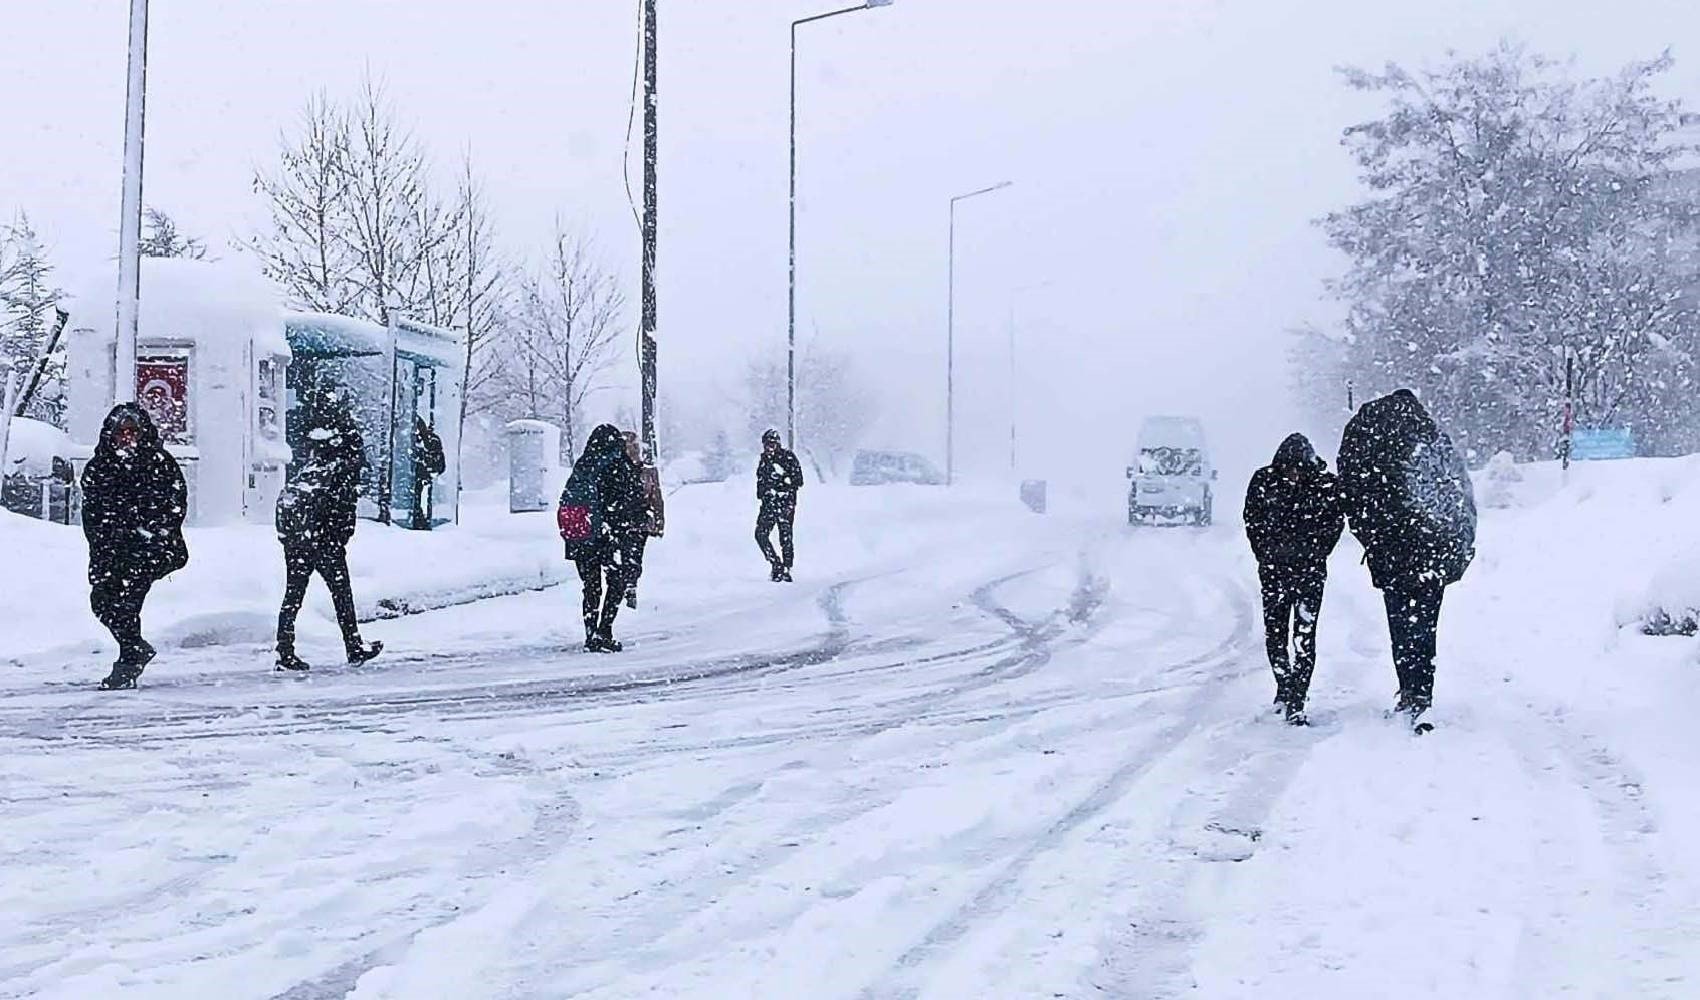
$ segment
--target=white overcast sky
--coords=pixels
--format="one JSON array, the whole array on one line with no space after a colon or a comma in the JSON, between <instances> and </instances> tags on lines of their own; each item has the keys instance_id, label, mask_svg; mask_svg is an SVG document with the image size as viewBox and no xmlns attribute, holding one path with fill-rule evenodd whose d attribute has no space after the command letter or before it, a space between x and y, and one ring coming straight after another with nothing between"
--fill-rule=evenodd
<instances>
[{"instance_id":1,"label":"white overcast sky","mask_svg":"<svg viewBox=\"0 0 1700 1000\"><path fill-rule=\"evenodd\" d=\"M991 470L1006 452L1010 383L1005 324L1017 319L1023 434L1030 452L1121 467L1139 416L1165 410L1203 413L1238 465L1273 448L1289 425L1283 330L1328 315L1319 282L1338 267L1310 220L1356 195L1339 130L1374 111L1338 84L1334 66L1437 59L1446 49L1479 50L1509 35L1596 72L1673 47L1672 93L1700 103L1699 11L1690 0L895 0L894 5L804 27L800 47L800 322L804 337L854 354L884 387L886 442L941 454L947 198L1007 178L1015 187L961 207L958 237L959 424L965 464ZM152 0L146 200L220 245L248 230L258 218L250 179L313 89L347 94L370 66L445 167L468 147L488 181L505 243L517 251L540 246L555 214L586 225L635 283L636 235L620 177L636 23L635 0ZM783 350L785 314L786 48L788 20L836 6L792 0L661 0L661 322L663 382L699 399L732 385L749 356ZM6 32L0 34L0 214L27 209L50 243L68 286L105 283L116 240L128 0L4 0Z\"/></svg>"}]
</instances>

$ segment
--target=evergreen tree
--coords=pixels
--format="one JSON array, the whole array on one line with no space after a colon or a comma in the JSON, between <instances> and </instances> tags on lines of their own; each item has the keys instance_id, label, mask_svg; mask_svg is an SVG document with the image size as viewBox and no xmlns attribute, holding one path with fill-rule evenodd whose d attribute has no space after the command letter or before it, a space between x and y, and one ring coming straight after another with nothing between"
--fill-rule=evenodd
<instances>
[{"instance_id":1,"label":"evergreen tree","mask_svg":"<svg viewBox=\"0 0 1700 1000\"><path fill-rule=\"evenodd\" d=\"M169 215L157 209L150 207L145 210L144 232L139 247L141 256L151 258L180 258L200 260L207 258L207 247L203 240L183 234Z\"/></svg>"},{"instance_id":2,"label":"evergreen tree","mask_svg":"<svg viewBox=\"0 0 1700 1000\"><path fill-rule=\"evenodd\" d=\"M41 239L26 214L20 212L12 224L0 230L0 361L14 370L32 374L43 357L57 322L56 308L65 294L52 283L53 268ZM62 344L46 360L43 377L28 414L58 424L63 410L64 357Z\"/></svg>"},{"instance_id":3,"label":"evergreen tree","mask_svg":"<svg viewBox=\"0 0 1700 1000\"><path fill-rule=\"evenodd\" d=\"M1463 446L1484 458L1505 447L1522 458L1551 457L1564 404L1566 364L1573 365L1577 419L1584 426L1637 426L1637 432L1692 425L1696 410L1688 360L1696 345L1694 312L1684 297L1696 285L1692 254L1695 190L1676 169L1681 108L1654 95L1653 86L1672 64L1668 57L1630 65L1610 78L1576 81L1558 64L1507 44L1477 59L1455 58L1436 69L1414 73L1392 64L1380 73L1346 71L1350 86L1387 99L1386 115L1345 130L1345 141L1371 197L1321 220L1330 242L1350 258L1349 270L1330 287L1346 306L1344 372L1364 399L1404 385L1416 389Z\"/></svg>"}]
</instances>

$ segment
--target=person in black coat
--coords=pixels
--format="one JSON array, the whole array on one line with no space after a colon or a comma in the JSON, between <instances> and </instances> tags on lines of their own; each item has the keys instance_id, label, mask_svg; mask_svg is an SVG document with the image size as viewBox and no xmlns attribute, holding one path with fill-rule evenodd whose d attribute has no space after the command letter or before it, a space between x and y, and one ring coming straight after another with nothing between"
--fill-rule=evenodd
<instances>
[{"instance_id":1,"label":"person in black coat","mask_svg":"<svg viewBox=\"0 0 1700 1000\"><path fill-rule=\"evenodd\" d=\"M316 400L305 415L304 454L277 501L275 525L285 555L286 585L278 620L276 645L279 670L306 671L311 666L296 654L296 621L312 576L318 574L331 595L349 664L363 664L381 653L382 642L366 644L360 636L345 549L355 533L360 476L366 464L363 439L351 415L333 397Z\"/></svg>"},{"instance_id":2,"label":"person in black coat","mask_svg":"<svg viewBox=\"0 0 1700 1000\"><path fill-rule=\"evenodd\" d=\"M130 402L115 406L104 421L97 446L83 473L83 525L89 548L89 576L92 612L118 643L119 653L109 675L99 683L102 690L130 688L156 653L141 633L141 611L152 584L188 564L188 552L181 528L187 512L187 486L177 462L166 450L154 422L142 408Z\"/></svg>"},{"instance_id":3,"label":"person in black coat","mask_svg":"<svg viewBox=\"0 0 1700 1000\"><path fill-rule=\"evenodd\" d=\"M1304 709L1315 664L1317 624L1326 583L1328 559L1343 532L1346 518L1339 483L1304 435L1294 433L1282 442L1271 464L1255 472L1247 492L1244 515L1247 534L1259 567L1268 655L1276 682L1276 702L1283 705L1288 722L1304 724Z\"/></svg>"},{"instance_id":4,"label":"person in black coat","mask_svg":"<svg viewBox=\"0 0 1700 1000\"><path fill-rule=\"evenodd\" d=\"M567 539L566 556L574 562L583 586L582 615L586 635L585 648L589 652L616 653L624 648L613 636L612 626L626 592L627 561L622 557L622 545L637 531L647 529L647 514L638 467L629 459L621 433L614 425L602 424L593 430L564 487L561 502L563 510L580 510L588 521L585 537Z\"/></svg>"},{"instance_id":5,"label":"person in black coat","mask_svg":"<svg viewBox=\"0 0 1700 1000\"><path fill-rule=\"evenodd\" d=\"M431 526L431 491L434 478L443 474L446 468L446 459L443 443L433 428L421 418L416 417L411 459L413 479L414 502L411 520L414 528L418 530L429 530Z\"/></svg>"},{"instance_id":6,"label":"person in black coat","mask_svg":"<svg viewBox=\"0 0 1700 1000\"><path fill-rule=\"evenodd\" d=\"M1347 424L1338 455L1340 476L1352 531L1364 546L1373 584L1383 592L1400 690L1394 711L1408 714L1413 722L1431 707L1438 622L1445 588L1461 579L1474 557L1477 514L1471 481L1459 452L1410 390L1403 389L1363 405Z\"/></svg>"},{"instance_id":7,"label":"person in black coat","mask_svg":"<svg viewBox=\"0 0 1700 1000\"><path fill-rule=\"evenodd\" d=\"M775 582L790 582L794 556L794 525L799 491L805 483L802 468L795 454L782 446L779 432L770 429L763 434L763 453L756 472L756 490L760 505L755 532L758 546L771 568L771 579ZM770 537L776 528L779 536L779 551L775 551Z\"/></svg>"}]
</instances>

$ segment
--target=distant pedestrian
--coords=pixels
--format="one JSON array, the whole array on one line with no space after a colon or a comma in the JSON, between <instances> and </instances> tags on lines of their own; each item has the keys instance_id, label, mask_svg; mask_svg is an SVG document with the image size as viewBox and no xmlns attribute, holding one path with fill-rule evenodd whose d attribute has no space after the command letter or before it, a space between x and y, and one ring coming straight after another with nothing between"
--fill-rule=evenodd
<instances>
[{"instance_id":1,"label":"distant pedestrian","mask_svg":"<svg viewBox=\"0 0 1700 1000\"><path fill-rule=\"evenodd\" d=\"M612 626L627 588L620 548L642 507L642 492L636 467L628 457L619 429L604 423L593 430L564 487L558 512L558 523L568 559L574 562L582 583L582 612L587 652L616 653L624 648L613 636Z\"/></svg>"},{"instance_id":2,"label":"distant pedestrian","mask_svg":"<svg viewBox=\"0 0 1700 1000\"><path fill-rule=\"evenodd\" d=\"M627 607L634 609L638 606L637 587L643 571L648 539L663 537L665 529L665 502L657 467L643 461L640 442L635 432L627 431L622 434L625 451L638 478L642 503L628 518L622 535L621 558L625 588L624 599Z\"/></svg>"},{"instance_id":3,"label":"distant pedestrian","mask_svg":"<svg viewBox=\"0 0 1700 1000\"><path fill-rule=\"evenodd\" d=\"M142 608L153 584L188 564L188 551L181 528L187 512L187 488L176 459L166 450L155 424L143 409L129 402L115 406L104 421L98 443L82 477L83 525L89 548L90 603L95 616L118 643L118 656L109 673L99 684L100 690L130 689L157 652L143 637L141 623Z\"/></svg>"},{"instance_id":4,"label":"distant pedestrian","mask_svg":"<svg viewBox=\"0 0 1700 1000\"><path fill-rule=\"evenodd\" d=\"M1471 481L1460 453L1410 390L1403 389L1363 405L1347 424L1339 452L1339 471L1352 531L1364 546L1373 584L1383 592L1400 690L1394 712L1405 714L1420 732L1432 727L1420 718L1432 705L1438 621L1446 587L1460 580L1474 557L1477 514Z\"/></svg>"},{"instance_id":5,"label":"distant pedestrian","mask_svg":"<svg viewBox=\"0 0 1700 1000\"><path fill-rule=\"evenodd\" d=\"M442 441L433 428L421 418L416 417L413 442L412 463L414 498L412 517L412 527L418 530L427 530L431 529L432 497L432 488L435 477L442 475L446 468L446 458Z\"/></svg>"},{"instance_id":6,"label":"distant pedestrian","mask_svg":"<svg viewBox=\"0 0 1700 1000\"><path fill-rule=\"evenodd\" d=\"M360 636L346 552L356 528L359 481L366 462L363 439L355 422L337 397L328 394L313 401L305 413L304 446L294 473L278 498L275 523L284 554L286 585L278 620L276 644L278 669L303 672L311 668L296 652L296 621L312 576L317 573L331 595L349 664L360 665L376 657L383 649L382 642L365 643Z\"/></svg>"},{"instance_id":7,"label":"distant pedestrian","mask_svg":"<svg viewBox=\"0 0 1700 1000\"><path fill-rule=\"evenodd\" d=\"M1259 567L1267 652L1276 683L1276 699L1289 723L1305 725L1305 706L1315 665L1317 628L1327 577L1327 561L1345 527L1344 503L1338 481L1304 435L1295 433L1283 440L1271 464L1255 472L1247 492L1244 515L1247 534Z\"/></svg>"},{"instance_id":8,"label":"distant pedestrian","mask_svg":"<svg viewBox=\"0 0 1700 1000\"><path fill-rule=\"evenodd\" d=\"M805 483L801 464L793 452L782 447L780 433L770 429L763 434L763 453L758 465L756 477L756 491L760 503L755 534L758 546L771 567L771 579L775 582L792 582L791 572L794 561L794 526L799 492ZM779 537L779 550L775 552L771 537L776 529Z\"/></svg>"}]
</instances>

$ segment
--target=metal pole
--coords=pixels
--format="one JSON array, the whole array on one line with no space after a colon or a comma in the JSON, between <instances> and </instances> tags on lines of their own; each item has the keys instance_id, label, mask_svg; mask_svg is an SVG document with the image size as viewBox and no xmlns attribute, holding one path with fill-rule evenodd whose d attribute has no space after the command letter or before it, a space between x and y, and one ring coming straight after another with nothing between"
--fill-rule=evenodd
<instances>
[{"instance_id":1,"label":"metal pole","mask_svg":"<svg viewBox=\"0 0 1700 1000\"><path fill-rule=\"evenodd\" d=\"M790 31L790 77L788 241L788 323L787 346L787 447L794 452L796 448L796 162L796 39L797 23L793 21Z\"/></svg>"},{"instance_id":2,"label":"metal pole","mask_svg":"<svg viewBox=\"0 0 1700 1000\"><path fill-rule=\"evenodd\" d=\"M1008 334L1010 389L1010 470L1013 475L1017 469L1017 378L1015 313L1014 298L1012 293L1008 315Z\"/></svg>"},{"instance_id":3,"label":"metal pole","mask_svg":"<svg viewBox=\"0 0 1700 1000\"><path fill-rule=\"evenodd\" d=\"M1561 470L1567 472L1570 465L1573 446L1574 416L1573 399L1573 367L1574 357L1567 348L1565 362L1565 399L1563 419L1563 436L1560 447L1561 453Z\"/></svg>"},{"instance_id":4,"label":"metal pole","mask_svg":"<svg viewBox=\"0 0 1700 1000\"><path fill-rule=\"evenodd\" d=\"M7 463L9 442L9 434L14 412L17 406L22 373L15 373L11 367L0 361L0 396L3 396L3 407L0 411L0 484L3 484L5 473L8 467Z\"/></svg>"},{"instance_id":5,"label":"metal pole","mask_svg":"<svg viewBox=\"0 0 1700 1000\"><path fill-rule=\"evenodd\" d=\"M794 452L797 447L796 330L796 259L797 146L796 137L797 109L796 43L798 26L889 4L889 0L871 0L866 3L794 20L790 27L789 158L788 225L788 319L787 342L787 447Z\"/></svg>"},{"instance_id":6,"label":"metal pole","mask_svg":"<svg viewBox=\"0 0 1700 1000\"><path fill-rule=\"evenodd\" d=\"M954 482L954 295L954 267L955 213L958 202L994 192L1010 186L1012 182L1004 181L994 185L950 198L949 227L949 242L947 272L947 399L946 483L951 486Z\"/></svg>"},{"instance_id":7,"label":"metal pole","mask_svg":"<svg viewBox=\"0 0 1700 1000\"><path fill-rule=\"evenodd\" d=\"M658 212L657 191L658 130L657 117L657 0L644 0L644 43L645 105L644 134L644 198L642 272L642 312L640 338L640 375L642 386L641 434L645 460L652 463L657 460L658 446L656 435L657 355L656 331L657 321L656 265Z\"/></svg>"},{"instance_id":8,"label":"metal pole","mask_svg":"<svg viewBox=\"0 0 1700 1000\"><path fill-rule=\"evenodd\" d=\"M954 243L956 198L951 200L950 207L949 238L947 260L947 414L946 485L954 485Z\"/></svg>"},{"instance_id":9,"label":"metal pole","mask_svg":"<svg viewBox=\"0 0 1700 1000\"><path fill-rule=\"evenodd\" d=\"M135 368L140 286L139 258L142 206L148 0L131 0L126 117L125 121L124 164L119 254L119 277L116 301L116 328L114 402L133 402L135 398Z\"/></svg>"}]
</instances>

